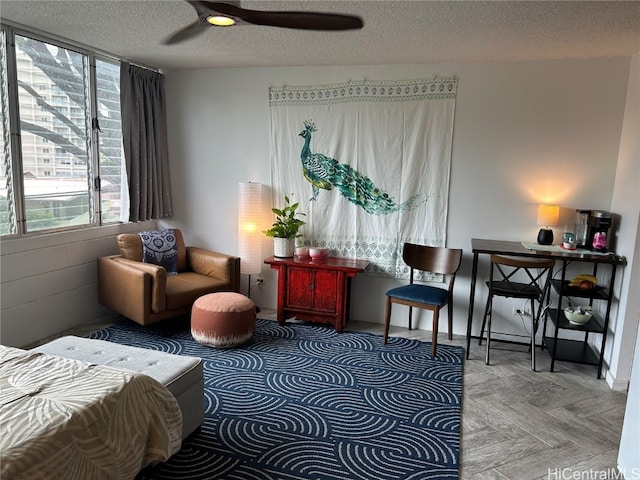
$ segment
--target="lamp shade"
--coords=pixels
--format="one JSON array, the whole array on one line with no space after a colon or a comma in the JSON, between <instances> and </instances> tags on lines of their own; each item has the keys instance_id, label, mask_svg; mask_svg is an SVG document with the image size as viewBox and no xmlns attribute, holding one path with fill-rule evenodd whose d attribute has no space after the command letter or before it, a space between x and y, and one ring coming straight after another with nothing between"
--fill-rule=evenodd
<instances>
[{"instance_id":1,"label":"lamp shade","mask_svg":"<svg viewBox=\"0 0 640 480\"><path fill-rule=\"evenodd\" d=\"M262 187L261 183L253 182L239 183L238 226L238 254L241 260L240 267L241 273L246 274L257 274L261 272L262 262L261 243L262 245L261 222L262 198Z\"/></svg>"},{"instance_id":2,"label":"lamp shade","mask_svg":"<svg viewBox=\"0 0 640 480\"><path fill-rule=\"evenodd\" d=\"M559 205L553 205L541 204L538 208L537 225L544 226L557 225L559 218Z\"/></svg>"}]
</instances>

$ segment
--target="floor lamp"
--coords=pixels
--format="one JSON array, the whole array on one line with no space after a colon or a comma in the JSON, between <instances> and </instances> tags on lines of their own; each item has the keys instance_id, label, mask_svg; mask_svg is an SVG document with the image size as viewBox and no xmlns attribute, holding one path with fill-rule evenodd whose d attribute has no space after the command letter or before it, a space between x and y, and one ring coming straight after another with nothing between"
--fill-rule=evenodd
<instances>
[{"instance_id":1,"label":"floor lamp","mask_svg":"<svg viewBox=\"0 0 640 480\"><path fill-rule=\"evenodd\" d=\"M262 266L262 260L261 247L263 234L260 231L262 203L262 187L261 183L255 182L239 183L238 224L238 250L241 261L240 273L248 275L248 279L247 296L250 297L251 285L251 274L260 274Z\"/></svg>"}]
</instances>

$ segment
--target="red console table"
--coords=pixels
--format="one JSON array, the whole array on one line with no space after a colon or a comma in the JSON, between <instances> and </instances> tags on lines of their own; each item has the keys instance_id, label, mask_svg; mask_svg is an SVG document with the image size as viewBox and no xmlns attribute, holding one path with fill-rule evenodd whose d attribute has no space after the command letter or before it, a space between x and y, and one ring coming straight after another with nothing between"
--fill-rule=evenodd
<instances>
[{"instance_id":1,"label":"red console table","mask_svg":"<svg viewBox=\"0 0 640 480\"><path fill-rule=\"evenodd\" d=\"M303 320L318 322L334 325L336 332L342 332L348 318L349 312L350 280L367 267L370 262L363 260L349 259L333 257L315 260L308 257L293 257L289 258L271 257L265 260L265 264L270 264L272 269L278 270L278 287L277 318L280 325L284 325L286 319L294 316Z\"/></svg>"}]
</instances>

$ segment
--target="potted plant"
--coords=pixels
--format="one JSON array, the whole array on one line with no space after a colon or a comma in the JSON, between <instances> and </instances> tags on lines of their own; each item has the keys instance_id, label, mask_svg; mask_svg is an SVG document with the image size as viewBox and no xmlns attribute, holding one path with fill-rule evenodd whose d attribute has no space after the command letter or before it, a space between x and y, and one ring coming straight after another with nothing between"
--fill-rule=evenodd
<instances>
[{"instance_id":1,"label":"potted plant","mask_svg":"<svg viewBox=\"0 0 640 480\"><path fill-rule=\"evenodd\" d=\"M293 256L295 247L295 238L300 237L299 230L306 222L295 217L306 214L298 212L299 203L291 203L289 196L284 195L285 205L283 209L272 208L272 212L276 215L276 219L271 228L262 232L268 237L274 238L274 256L279 257L289 257Z\"/></svg>"}]
</instances>

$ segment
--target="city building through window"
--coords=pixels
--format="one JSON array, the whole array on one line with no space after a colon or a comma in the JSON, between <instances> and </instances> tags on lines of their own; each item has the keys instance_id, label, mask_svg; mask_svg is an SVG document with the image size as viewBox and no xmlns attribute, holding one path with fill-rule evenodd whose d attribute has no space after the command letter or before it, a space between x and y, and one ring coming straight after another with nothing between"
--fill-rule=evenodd
<instances>
[{"instance_id":1,"label":"city building through window","mask_svg":"<svg viewBox=\"0 0 640 480\"><path fill-rule=\"evenodd\" d=\"M119 62L104 58L82 49L52 41L3 25L2 30L0 92L2 103L0 122L0 144L3 154L0 166L0 235L5 235L125 221L128 215L121 132Z\"/></svg>"}]
</instances>

